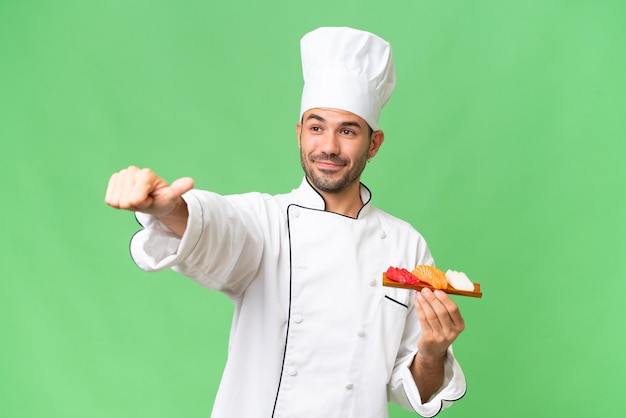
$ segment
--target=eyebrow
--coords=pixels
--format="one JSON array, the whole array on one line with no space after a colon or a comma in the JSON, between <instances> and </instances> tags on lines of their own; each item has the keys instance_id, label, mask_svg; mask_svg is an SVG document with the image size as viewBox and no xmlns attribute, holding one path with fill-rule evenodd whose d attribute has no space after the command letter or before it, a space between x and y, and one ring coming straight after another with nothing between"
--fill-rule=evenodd
<instances>
[{"instance_id":1,"label":"eyebrow","mask_svg":"<svg viewBox=\"0 0 626 418\"><path fill-rule=\"evenodd\" d=\"M345 121L340 124L341 127L353 127L362 128L360 124L356 121ZM317 120L321 122L328 122L323 117L314 113L312 113L308 115L306 119L309 120L309 119L313 119Z\"/></svg>"}]
</instances>

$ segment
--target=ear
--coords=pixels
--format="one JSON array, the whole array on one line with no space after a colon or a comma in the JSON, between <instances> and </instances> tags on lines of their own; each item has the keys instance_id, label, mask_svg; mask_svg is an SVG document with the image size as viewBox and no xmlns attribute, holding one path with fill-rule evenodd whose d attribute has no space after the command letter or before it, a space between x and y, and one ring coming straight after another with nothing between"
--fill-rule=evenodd
<instances>
[{"instance_id":1,"label":"ear","mask_svg":"<svg viewBox=\"0 0 626 418\"><path fill-rule=\"evenodd\" d=\"M370 148L368 154L368 159L372 158L376 155L385 139L383 130L379 130L372 133Z\"/></svg>"},{"instance_id":2,"label":"ear","mask_svg":"<svg viewBox=\"0 0 626 418\"><path fill-rule=\"evenodd\" d=\"M298 147L299 149L301 146L301 138L302 124L299 120L296 125L296 133L297 137Z\"/></svg>"}]
</instances>

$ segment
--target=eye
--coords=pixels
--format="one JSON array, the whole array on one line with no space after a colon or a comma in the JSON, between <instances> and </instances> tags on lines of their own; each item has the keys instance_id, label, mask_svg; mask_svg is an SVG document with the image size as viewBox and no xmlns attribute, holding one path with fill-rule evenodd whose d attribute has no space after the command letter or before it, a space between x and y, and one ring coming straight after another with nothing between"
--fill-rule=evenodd
<instances>
[{"instance_id":1,"label":"eye","mask_svg":"<svg viewBox=\"0 0 626 418\"><path fill-rule=\"evenodd\" d=\"M342 129L341 132L343 135L354 135L355 133L355 132L349 129Z\"/></svg>"}]
</instances>

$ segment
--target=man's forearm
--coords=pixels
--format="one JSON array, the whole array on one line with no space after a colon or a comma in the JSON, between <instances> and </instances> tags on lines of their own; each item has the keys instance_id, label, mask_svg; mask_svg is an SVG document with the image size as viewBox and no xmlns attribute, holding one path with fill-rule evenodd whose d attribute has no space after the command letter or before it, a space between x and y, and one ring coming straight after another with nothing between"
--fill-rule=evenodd
<instances>
[{"instance_id":1,"label":"man's forearm","mask_svg":"<svg viewBox=\"0 0 626 418\"><path fill-rule=\"evenodd\" d=\"M425 358L418 351L410 367L412 375L420 394L420 397L423 403L427 402L431 397L441 389L444 381L444 366L445 356L438 358Z\"/></svg>"}]
</instances>

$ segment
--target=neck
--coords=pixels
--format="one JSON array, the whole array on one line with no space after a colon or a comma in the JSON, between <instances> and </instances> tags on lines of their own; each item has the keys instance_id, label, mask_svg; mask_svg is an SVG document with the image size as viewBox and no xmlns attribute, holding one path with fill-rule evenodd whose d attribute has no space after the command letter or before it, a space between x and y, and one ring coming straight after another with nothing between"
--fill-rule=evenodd
<instances>
[{"instance_id":1,"label":"neck","mask_svg":"<svg viewBox=\"0 0 626 418\"><path fill-rule=\"evenodd\" d=\"M355 182L344 190L337 192L326 192L316 189L324 199L325 203L325 211L336 213L353 218L356 218L363 205L360 194L360 182Z\"/></svg>"}]
</instances>

